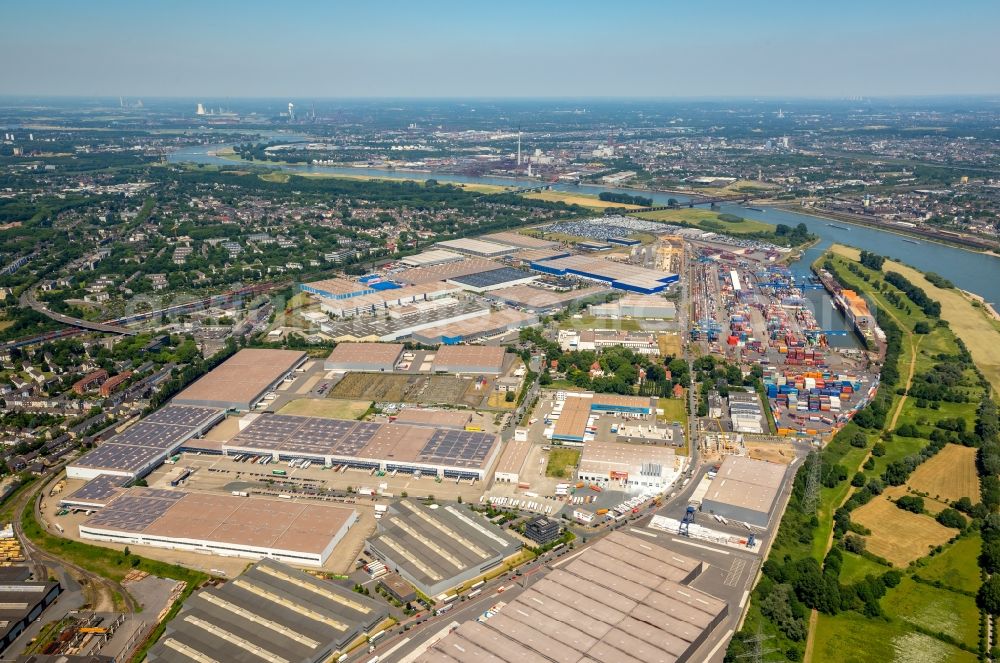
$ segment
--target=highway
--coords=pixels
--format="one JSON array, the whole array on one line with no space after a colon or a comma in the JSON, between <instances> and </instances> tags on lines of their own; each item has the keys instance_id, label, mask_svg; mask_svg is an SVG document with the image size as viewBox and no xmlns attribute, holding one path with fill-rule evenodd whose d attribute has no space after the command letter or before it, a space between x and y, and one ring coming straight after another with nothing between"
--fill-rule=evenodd
<instances>
[{"instance_id":1,"label":"highway","mask_svg":"<svg viewBox=\"0 0 1000 663\"><path fill-rule=\"evenodd\" d=\"M36 299L34 286L23 291L19 302L22 307L29 307L54 321L74 327L95 331L125 335L136 335L136 331L114 324L98 322L93 322L57 313L47 308Z\"/></svg>"}]
</instances>

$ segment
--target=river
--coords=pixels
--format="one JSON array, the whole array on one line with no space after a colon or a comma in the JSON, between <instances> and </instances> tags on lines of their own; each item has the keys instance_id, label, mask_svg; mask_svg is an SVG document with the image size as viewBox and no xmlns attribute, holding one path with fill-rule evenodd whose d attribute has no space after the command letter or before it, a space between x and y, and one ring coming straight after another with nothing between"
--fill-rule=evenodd
<instances>
[{"instance_id":1,"label":"river","mask_svg":"<svg viewBox=\"0 0 1000 663\"><path fill-rule=\"evenodd\" d=\"M993 304L1000 302L1000 257L909 237L866 226L855 225L773 207L761 206L761 211L749 210L741 206L723 204L719 211L764 221L773 224L783 223L792 226L802 223L821 240L790 267L796 274L805 274L813 261L833 243L847 244L898 260L923 271L933 271L955 283L958 287L977 294ZM441 181L508 186L522 182L526 185L539 185L537 180L469 176L446 173L400 171L366 168L302 165L275 165L270 167L296 172L378 176L387 179L437 179ZM556 183L551 186L556 190L595 193L613 191L636 194L651 198L655 203L665 204L671 197L683 203L687 198L678 194L592 185L578 185ZM233 166L235 162L209 154L228 146L222 144L184 148L171 154L168 161L179 163L186 162ZM309 138L287 136L288 141L305 140Z\"/></svg>"}]
</instances>

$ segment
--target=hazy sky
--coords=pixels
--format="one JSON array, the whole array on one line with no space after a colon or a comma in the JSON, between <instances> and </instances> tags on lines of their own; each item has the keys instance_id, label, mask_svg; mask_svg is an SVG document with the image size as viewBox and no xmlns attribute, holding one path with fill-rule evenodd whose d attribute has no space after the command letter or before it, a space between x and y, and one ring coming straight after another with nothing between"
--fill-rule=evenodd
<instances>
[{"instance_id":1,"label":"hazy sky","mask_svg":"<svg viewBox=\"0 0 1000 663\"><path fill-rule=\"evenodd\" d=\"M1000 94L1000 0L865 0L730 1L726 0L597 1L503 0L496 2L357 0L350 2L135 0L64 1L9 0L0 6L0 94L252 97L463 96L875 96L980 93Z\"/></svg>"}]
</instances>

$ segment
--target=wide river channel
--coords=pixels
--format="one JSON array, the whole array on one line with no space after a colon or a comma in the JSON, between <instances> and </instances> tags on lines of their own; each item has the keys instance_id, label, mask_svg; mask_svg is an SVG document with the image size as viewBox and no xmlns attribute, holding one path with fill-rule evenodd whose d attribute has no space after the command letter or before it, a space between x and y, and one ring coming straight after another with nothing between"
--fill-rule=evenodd
<instances>
[{"instance_id":1,"label":"wide river channel","mask_svg":"<svg viewBox=\"0 0 1000 663\"><path fill-rule=\"evenodd\" d=\"M792 226L802 223L821 240L790 267L797 274L807 274L810 264L832 243L846 244L899 260L923 271L933 271L950 280L962 289L975 293L994 304L1000 302L1000 257L979 253L860 225L856 225L764 205L752 210L736 205L722 204L719 211L759 220L773 224L782 223ZM387 179L436 179L441 181L509 186L523 183L526 187L539 184L536 180L518 180L498 177L477 177L446 173L403 171L362 168L304 165L275 165L271 167L294 172L300 172L374 176ZM178 163L186 162L234 166L236 162L218 157L213 153L227 146L222 144L189 147L172 153L168 160ZM687 199L680 194L622 188L555 183L551 187L556 190L585 192L595 194L605 191L617 191L636 194L651 198L656 203L665 204L671 197L683 203ZM820 318L825 318L829 305L825 297L813 299L818 305Z\"/></svg>"}]
</instances>

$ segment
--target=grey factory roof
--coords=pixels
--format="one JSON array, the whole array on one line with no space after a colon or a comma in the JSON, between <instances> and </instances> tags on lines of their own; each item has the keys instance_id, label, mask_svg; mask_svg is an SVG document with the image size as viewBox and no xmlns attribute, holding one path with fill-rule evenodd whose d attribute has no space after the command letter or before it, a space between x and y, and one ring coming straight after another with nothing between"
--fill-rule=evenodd
<instances>
[{"instance_id":1,"label":"grey factory roof","mask_svg":"<svg viewBox=\"0 0 1000 663\"><path fill-rule=\"evenodd\" d=\"M299 351L268 349L243 349L238 352L185 389L173 399L173 403L214 407L229 407L237 409L249 409L253 402L286 374L306 359L306 353Z\"/></svg>"},{"instance_id":2,"label":"grey factory roof","mask_svg":"<svg viewBox=\"0 0 1000 663\"><path fill-rule=\"evenodd\" d=\"M230 447L274 451L287 455L299 454L382 460L397 464L413 462L458 468L481 469L487 465L497 444L496 436L488 433L388 423L379 423L274 414L262 414L257 417L226 446Z\"/></svg>"},{"instance_id":3,"label":"grey factory roof","mask_svg":"<svg viewBox=\"0 0 1000 663\"><path fill-rule=\"evenodd\" d=\"M730 505L765 514L769 513L779 492L788 466L770 462L735 456L727 456L723 461L703 500L707 509L711 509L718 505Z\"/></svg>"},{"instance_id":4,"label":"grey factory roof","mask_svg":"<svg viewBox=\"0 0 1000 663\"><path fill-rule=\"evenodd\" d=\"M626 663L668 663L688 658L725 616L727 609L725 602L685 585L698 571L701 564L630 535L614 531L572 561L542 578L485 622L466 622L416 659L416 663L497 661L505 663L611 661Z\"/></svg>"},{"instance_id":5,"label":"grey factory roof","mask_svg":"<svg viewBox=\"0 0 1000 663\"><path fill-rule=\"evenodd\" d=\"M414 327L433 326L437 324L445 324L457 317L477 313L485 315L489 312L489 307L477 302L460 302L460 303L424 311L415 312L387 319L381 315L358 317L332 322L326 334L335 339L368 339L395 340L409 335Z\"/></svg>"},{"instance_id":6,"label":"grey factory roof","mask_svg":"<svg viewBox=\"0 0 1000 663\"><path fill-rule=\"evenodd\" d=\"M495 287L507 283L512 283L536 278L537 275L509 267L502 267L494 270L449 278L450 282L476 289Z\"/></svg>"},{"instance_id":7,"label":"grey factory roof","mask_svg":"<svg viewBox=\"0 0 1000 663\"><path fill-rule=\"evenodd\" d=\"M97 506L104 505L114 497L118 495L124 485L129 479L122 476L105 474L101 474L88 482L72 493L60 499L60 503L67 504L89 504Z\"/></svg>"},{"instance_id":8,"label":"grey factory roof","mask_svg":"<svg viewBox=\"0 0 1000 663\"><path fill-rule=\"evenodd\" d=\"M159 457L178 447L182 442L205 429L224 415L219 409L168 405L130 427L72 463L73 466L134 472L142 469Z\"/></svg>"},{"instance_id":9,"label":"grey factory roof","mask_svg":"<svg viewBox=\"0 0 1000 663\"><path fill-rule=\"evenodd\" d=\"M346 342L338 344L325 360L325 368L329 370L365 368L391 371L405 348L403 344L383 343L359 343Z\"/></svg>"},{"instance_id":10,"label":"grey factory roof","mask_svg":"<svg viewBox=\"0 0 1000 663\"><path fill-rule=\"evenodd\" d=\"M256 564L240 576L220 586L203 589L189 597L177 617L170 622L162 639L149 653L150 663L178 663L214 660L228 663L295 662L326 661L334 651L341 651L360 635L371 630L387 617L387 606L328 581L322 580L274 561L265 560Z\"/></svg>"},{"instance_id":11,"label":"grey factory roof","mask_svg":"<svg viewBox=\"0 0 1000 663\"><path fill-rule=\"evenodd\" d=\"M287 501L275 499L238 497L227 494L202 494L134 487L81 524L81 532L108 531L143 535L150 538L208 542L229 546L320 554L326 551L346 525L354 521L356 514L352 508L321 503Z\"/></svg>"},{"instance_id":12,"label":"grey factory roof","mask_svg":"<svg viewBox=\"0 0 1000 663\"><path fill-rule=\"evenodd\" d=\"M434 586L471 569L477 569L515 553L522 546L479 515L459 505L433 509L404 499L379 521L379 533L367 543L426 588Z\"/></svg>"},{"instance_id":13,"label":"grey factory roof","mask_svg":"<svg viewBox=\"0 0 1000 663\"><path fill-rule=\"evenodd\" d=\"M457 372L473 372L496 373L501 372L505 357L506 349L502 346L456 345L442 345L435 352L433 365L434 371Z\"/></svg>"}]
</instances>

